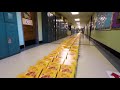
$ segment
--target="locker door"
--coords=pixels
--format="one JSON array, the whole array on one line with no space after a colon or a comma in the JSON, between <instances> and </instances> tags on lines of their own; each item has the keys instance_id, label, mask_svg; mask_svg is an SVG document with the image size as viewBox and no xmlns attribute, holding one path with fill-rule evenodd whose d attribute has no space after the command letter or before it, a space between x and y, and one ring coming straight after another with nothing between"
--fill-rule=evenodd
<instances>
[{"instance_id":1,"label":"locker door","mask_svg":"<svg viewBox=\"0 0 120 90\"><path fill-rule=\"evenodd\" d=\"M55 41L55 36L56 38L55 31L55 15L53 18L53 41Z\"/></svg>"},{"instance_id":2,"label":"locker door","mask_svg":"<svg viewBox=\"0 0 120 90\"><path fill-rule=\"evenodd\" d=\"M51 18L51 29L52 41L54 41L54 27L53 16Z\"/></svg>"},{"instance_id":3,"label":"locker door","mask_svg":"<svg viewBox=\"0 0 120 90\"><path fill-rule=\"evenodd\" d=\"M16 24L8 23L6 23L6 29L8 41L9 55L12 55L18 53L20 51L19 42L18 35L17 28Z\"/></svg>"},{"instance_id":4,"label":"locker door","mask_svg":"<svg viewBox=\"0 0 120 90\"><path fill-rule=\"evenodd\" d=\"M17 23L16 12L4 12L5 27L7 33L8 45L9 51L9 55L12 55L18 53L20 50L19 43L18 32Z\"/></svg>"},{"instance_id":5,"label":"locker door","mask_svg":"<svg viewBox=\"0 0 120 90\"><path fill-rule=\"evenodd\" d=\"M4 22L3 14L4 13L0 12L0 22Z\"/></svg>"},{"instance_id":6,"label":"locker door","mask_svg":"<svg viewBox=\"0 0 120 90\"><path fill-rule=\"evenodd\" d=\"M4 12L5 23L6 22L13 23L17 23L16 14L16 12Z\"/></svg>"},{"instance_id":7,"label":"locker door","mask_svg":"<svg viewBox=\"0 0 120 90\"><path fill-rule=\"evenodd\" d=\"M53 17L48 17L49 21L48 24L48 28L49 34L48 32L49 38L48 36L49 42L52 42L53 40Z\"/></svg>"},{"instance_id":8,"label":"locker door","mask_svg":"<svg viewBox=\"0 0 120 90\"><path fill-rule=\"evenodd\" d=\"M48 42L51 42L51 27L50 18L48 16Z\"/></svg>"},{"instance_id":9,"label":"locker door","mask_svg":"<svg viewBox=\"0 0 120 90\"><path fill-rule=\"evenodd\" d=\"M5 27L4 23L0 22L0 59L1 59L9 55L8 48L7 38L5 37L7 37L6 34Z\"/></svg>"}]
</instances>

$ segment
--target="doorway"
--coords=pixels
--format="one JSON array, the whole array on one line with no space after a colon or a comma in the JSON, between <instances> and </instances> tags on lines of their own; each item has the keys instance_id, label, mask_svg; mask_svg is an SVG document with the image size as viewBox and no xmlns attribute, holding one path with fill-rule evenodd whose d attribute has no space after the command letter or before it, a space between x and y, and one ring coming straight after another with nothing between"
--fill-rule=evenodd
<instances>
[{"instance_id":1,"label":"doorway","mask_svg":"<svg viewBox=\"0 0 120 90\"><path fill-rule=\"evenodd\" d=\"M23 29L24 37L24 47L33 46L39 43L38 36L38 31L37 24L38 26L37 17L37 12L21 12L22 20Z\"/></svg>"}]
</instances>

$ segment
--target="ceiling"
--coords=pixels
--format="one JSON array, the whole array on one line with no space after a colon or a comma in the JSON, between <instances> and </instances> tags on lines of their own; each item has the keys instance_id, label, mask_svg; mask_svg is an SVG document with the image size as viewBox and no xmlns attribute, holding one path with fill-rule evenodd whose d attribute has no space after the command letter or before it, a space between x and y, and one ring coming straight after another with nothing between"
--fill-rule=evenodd
<instances>
[{"instance_id":1,"label":"ceiling","mask_svg":"<svg viewBox=\"0 0 120 90\"><path fill-rule=\"evenodd\" d=\"M75 27L77 25L74 19L76 18L80 18L80 24L82 28L83 26L84 28L85 24L87 24L90 19L91 15L95 14L93 13L95 12L79 12L79 14L77 15L72 15L71 12L57 12L60 14L66 18L67 18L68 22L73 24Z\"/></svg>"}]
</instances>

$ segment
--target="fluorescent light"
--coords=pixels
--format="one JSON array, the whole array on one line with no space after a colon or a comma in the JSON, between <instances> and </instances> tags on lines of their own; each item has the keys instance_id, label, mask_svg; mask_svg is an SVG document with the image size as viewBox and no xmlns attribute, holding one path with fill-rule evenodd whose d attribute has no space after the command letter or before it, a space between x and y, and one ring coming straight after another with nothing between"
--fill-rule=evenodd
<instances>
[{"instance_id":1,"label":"fluorescent light","mask_svg":"<svg viewBox=\"0 0 120 90\"><path fill-rule=\"evenodd\" d=\"M72 12L71 11L72 15L76 15L80 13L78 12Z\"/></svg>"},{"instance_id":2,"label":"fluorescent light","mask_svg":"<svg viewBox=\"0 0 120 90\"><path fill-rule=\"evenodd\" d=\"M80 19L78 18L76 19L74 20L76 21L80 21Z\"/></svg>"}]
</instances>

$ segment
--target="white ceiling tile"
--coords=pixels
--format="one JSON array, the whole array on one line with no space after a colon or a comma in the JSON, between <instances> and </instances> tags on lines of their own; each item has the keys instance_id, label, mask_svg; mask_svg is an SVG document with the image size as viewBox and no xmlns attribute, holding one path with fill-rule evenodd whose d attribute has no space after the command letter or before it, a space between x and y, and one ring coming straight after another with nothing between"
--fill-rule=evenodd
<instances>
[{"instance_id":1,"label":"white ceiling tile","mask_svg":"<svg viewBox=\"0 0 120 90\"><path fill-rule=\"evenodd\" d=\"M76 23L74 19L76 18L80 18L80 24L83 25L87 23L90 19L91 15L95 12L79 12L79 14L77 15L72 15L71 12L57 12L59 13L68 19L68 21L74 25L76 25Z\"/></svg>"}]
</instances>

